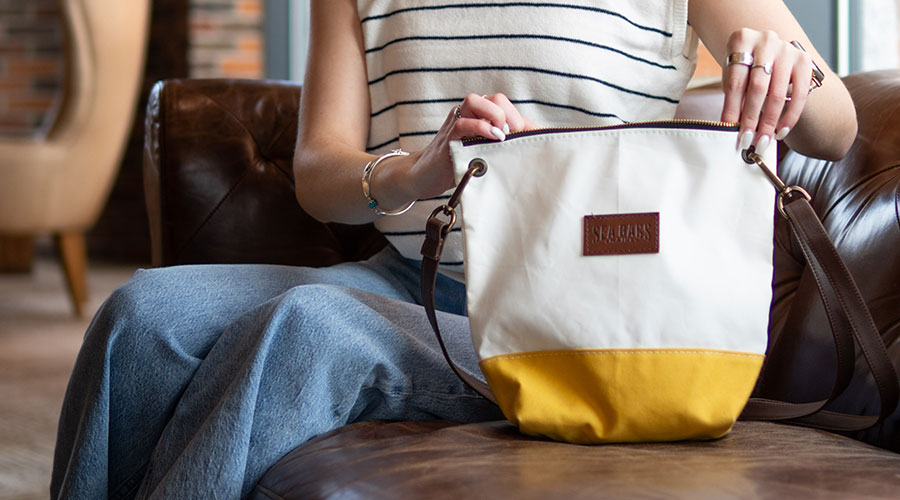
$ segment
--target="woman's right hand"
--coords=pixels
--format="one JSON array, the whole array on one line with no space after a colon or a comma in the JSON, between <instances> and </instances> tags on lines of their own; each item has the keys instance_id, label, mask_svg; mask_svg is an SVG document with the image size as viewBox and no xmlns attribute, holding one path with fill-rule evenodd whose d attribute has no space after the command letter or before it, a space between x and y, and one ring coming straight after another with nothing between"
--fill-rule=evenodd
<instances>
[{"instance_id":1,"label":"woman's right hand","mask_svg":"<svg viewBox=\"0 0 900 500\"><path fill-rule=\"evenodd\" d=\"M455 186L454 174L448 142L466 137L482 137L490 139L505 140L506 135L524 130L537 128L533 122L522 116L506 95L499 93L488 95L473 94L468 95L461 104L451 109L437 134L424 149L411 155L414 162L409 172L410 184L409 196L413 199L423 199L438 196Z\"/></svg>"},{"instance_id":2,"label":"woman's right hand","mask_svg":"<svg viewBox=\"0 0 900 500\"><path fill-rule=\"evenodd\" d=\"M363 192L361 181L365 166L376 157L366 151L371 114L364 42L355 0L333 0L326 2L310 2L310 40L306 75L301 96L296 147L293 163L295 181L296 197L306 212L320 221L353 224L372 222L377 216ZM454 186L454 175L448 146L450 141L470 136L499 139L506 131L513 132L535 127L533 123L522 116L506 96L470 94L459 106L449 110L442 126L425 148L409 155L387 158L369 175L369 194L383 211L394 210L408 205L410 201L438 196Z\"/></svg>"}]
</instances>

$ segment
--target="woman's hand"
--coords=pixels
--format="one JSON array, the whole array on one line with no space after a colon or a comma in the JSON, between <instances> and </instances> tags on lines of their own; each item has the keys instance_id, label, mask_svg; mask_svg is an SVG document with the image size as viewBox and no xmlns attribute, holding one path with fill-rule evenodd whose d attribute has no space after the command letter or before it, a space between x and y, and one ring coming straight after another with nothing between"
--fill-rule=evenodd
<instances>
[{"instance_id":1,"label":"woman's hand","mask_svg":"<svg viewBox=\"0 0 900 500\"><path fill-rule=\"evenodd\" d=\"M296 197L307 213L323 222L364 223L374 220L376 216L363 192L361 180L365 166L375 158L365 152L370 120L370 108L363 37L355 0L331 0L326 2L310 2L311 30L306 76L301 97L296 148L293 163L295 178ZM405 156L391 157L380 163L368 178L369 194L384 211L405 206L414 200L438 196L455 185L448 143L466 136L479 136L499 139L507 133L534 127L533 123L522 117L506 96L498 93L487 97L472 93L460 105L450 110L439 132L424 149Z\"/></svg>"},{"instance_id":2,"label":"woman's hand","mask_svg":"<svg viewBox=\"0 0 900 500\"><path fill-rule=\"evenodd\" d=\"M783 139L795 151L810 156L828 159L839 159L848 151L856 135L855 109L849 94L841 81L828 67L782 0L755 0L751 2L712 0L691 0L688 5L688 22L722 66L726 97L722 115L722 121L740 121L739 146L755 145L759 149L764 149L776 139ZM824 76L823 85L807 95L812 74L812 61L816 62ZM807 53L791 45L790 41L799 41ZM785 100L789 86L793 89L790 102Z\"/></svg>"},{"instance_id":3,"label":"woman's hand","mask_svg":"<svg viewBox=\"0 0 900 500\"><path fill-rule=\"evenodd\" d=\"M438 196L454 186L455 183L448 142L466 137L481 137L499 140L505 140L506 135L528 129L537 128L535 124L521 115L517 109L503 93L497 93L492 95L469 94L461 104L450 110L440 130L426 148L410 156L415 162L410 170L410 193L406 196L412 199L420 199Z\"/></svg>"},{"instance_id":4,"label":"woman's hand","mask_svg":"<svg viewBox=\"0 0 900 500\"><path fill-rule=\"evenodd\" d=\"M811 88L813 66L811 55L783 39L775 31L760 31L744 28L733 33L727 43L728 56L723 76L725 96L722 121L731 122L740 122L739 149L745 149L753 144L760 153L765 152L774 140L783 140L799 121Z\"/></svg>"}]
</instances>

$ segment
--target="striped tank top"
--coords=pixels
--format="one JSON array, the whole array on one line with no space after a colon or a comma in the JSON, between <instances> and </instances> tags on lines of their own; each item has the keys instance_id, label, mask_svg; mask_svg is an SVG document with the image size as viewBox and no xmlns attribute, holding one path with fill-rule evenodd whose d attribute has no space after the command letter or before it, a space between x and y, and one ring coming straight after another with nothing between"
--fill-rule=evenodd
<instances>
[{"instance_id":1,"label":"striped tank top","mask_svg":"<svg viewBox=\"0 0 900 500\"><path fill-rule=\"evenodd\" d=\"M697 40L687 23L687 0L584 0L475 2L455 0L358 0L357 6L364 39L371 112L367 150L377 155L397 148L412 152L423 148L437 132L450 110L470 93L482 94L505 93L525 117L542 127L591 126L671 118L696 65ZM403 216L382 217L374 224L403 256L419 260L426 219L433 209L449 198L449 192L442 197L420 201ZM461 281L464 265L459 225L448 238L442 257L441 272Z\"/></svg>"}]
</instances>

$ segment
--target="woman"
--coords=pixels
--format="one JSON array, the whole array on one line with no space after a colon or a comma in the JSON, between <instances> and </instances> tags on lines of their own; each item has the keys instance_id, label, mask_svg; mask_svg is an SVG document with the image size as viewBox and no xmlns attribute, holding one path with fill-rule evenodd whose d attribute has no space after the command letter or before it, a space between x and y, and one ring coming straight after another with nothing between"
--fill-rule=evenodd
<instances>
[{"instance_id":1,"label":"woman","mask_svg":"<svg viewBox=\"0 0 900 500\"><path fill-rule=\"evenodd\" d=\"M453 185L447 142L469 135L503 140L508 133L539 126L615 123L670 117L693 70L697 34L725 66L725 121L741 121L739 147L767 148L779 138L801 153L826 158L842 157L855 137L855 110L841 81L827 69L781 0L750 2L693 0L458 3L399 0L324 0L312 2L312 29L308 71L302 99L295 168L298 201L319 220L358 223L374 221L393 245L369 261L316 270L270 266L198 266L142 271L110 297L92 322L74 370L61 416L52 486L54 498L157 498L238 497L246 495L269 466L294 447L323 432L358 420L444 418L466 422L502 418L498 410L463 386L446 366L419 306L417 256L425 216ZM459 240L448 242L437 290L442 327L464 367L478 373L468 334ZM824 69L823 85L808 94L814 61ZM796 39L808 52L789 44ZM398 147L410 152L387 154Z\"/></svg>"}]
</instances>

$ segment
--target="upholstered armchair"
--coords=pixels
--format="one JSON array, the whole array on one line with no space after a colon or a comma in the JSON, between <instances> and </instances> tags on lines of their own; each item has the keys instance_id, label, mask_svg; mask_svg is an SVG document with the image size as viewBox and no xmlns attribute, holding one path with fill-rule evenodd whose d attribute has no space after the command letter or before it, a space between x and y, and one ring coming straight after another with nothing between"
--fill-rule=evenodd
<instances>
[{"instance_id":1,"label":"upholstered armchair","mask_svg":"<svg viewBox=\"0 0 900 500\"><path fill-rule=\"evenodd\" d=\"M847 436L784 424L738 421L730 435L713 442L578 446L525 437L506 421L464 425L448 421L355 423L319 437L289 453L265 475L250 497L258 499L376 498L561 498L644 497L894 498L900 490L900 455L882 448L897 448L897 412L879 429ZM147 118L145 153L145 190L151 225L154 265L254 262L321 266L368 256L385 243L371 226L354 227L317 223L295 203L292 164L300 86L291 83L224 80L174 80L159 83L152 92ZM900 71L853 75L845 79L858 108L859 133L851 152L840 162L816 162L789 153L780 167L783 178L804 186L814 197L814 206L860 287L893 359L900 359L900 98ZM778 366L759 386L766 394L800 400L826 396L833 381L804 375L804 367L833 363L826 313L820 305L803 260L783 221L777 222L774 297L770 321L770 346L779 349ZM845 412L876 413L878 403L870 379L860 370L847 393L832 406ZM722 103L720 95L704 93L686 96L680 112L686 115L706 114Z\"/></svg>"},{"instance_id":2,"label":"upholstered armchair","mask_svg":"<svg viewBox=\"0 0 900 500\"><path fill-rule=\"evenodd\" d=\"M51 126L42 137L27 139L0 139L0 235L26 237L41 234L53 234L59 251L75 311L80 315L87 296L85 280L86 256L84 232L94 224L106 200L119 165L130 130L139 91L148 32L150 0L66 0L61 3L65 23L66 75L62 103Z\"/></svg>"}]
</instances>

